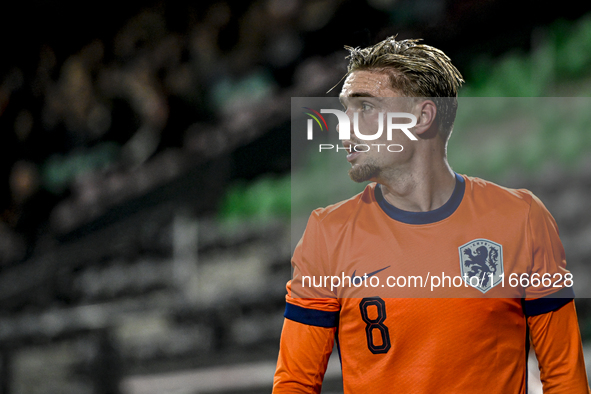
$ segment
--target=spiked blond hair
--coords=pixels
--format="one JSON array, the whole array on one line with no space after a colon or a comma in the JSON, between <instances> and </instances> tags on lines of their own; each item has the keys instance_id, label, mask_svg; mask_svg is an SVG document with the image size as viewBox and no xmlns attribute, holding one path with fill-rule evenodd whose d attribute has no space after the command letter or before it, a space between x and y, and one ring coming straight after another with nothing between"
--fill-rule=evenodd
<instances>
[{"instance_id":1,"label":"spiked blond hair","mask_svg":"<svg viewBox=\"0 0 591 394\"><path fill-rule=\"evenodd\" d=\"M396 41L394 35L374 45L366 48L356 48L345 46L349 53L349 62L347 76L356 70L366 70L384 72L388 73L390 82L393 88L410 97L431 98L435 103L438 110L437 118L440 136L447 141L451 133L457 110L457 96L458 90L464 81L462 76L445 53L438 49L424 44L417 44L421 39L412 39Z\"/></svg>"}]
</instances>

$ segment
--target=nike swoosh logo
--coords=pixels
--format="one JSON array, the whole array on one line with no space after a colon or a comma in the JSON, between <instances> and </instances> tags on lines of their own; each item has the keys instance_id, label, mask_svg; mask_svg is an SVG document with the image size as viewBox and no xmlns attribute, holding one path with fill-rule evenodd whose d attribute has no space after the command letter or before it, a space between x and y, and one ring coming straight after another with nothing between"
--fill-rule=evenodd
<instances>
[{"instance_id":1,"label":"nike swoosh logo","mask_svg":"<svg viewBox=\"0 0 591 394\"><path fill-rule=\"evenodd\" d=\"M361 280L361 284L367 278L371 277L384 270L390 267L391 266L388 266L370 273L365 275L366 276L355 276L356 270L354 272L351 277L351 281L355 281L356 278L360 278Z\"/></svg>"}]
</instances>

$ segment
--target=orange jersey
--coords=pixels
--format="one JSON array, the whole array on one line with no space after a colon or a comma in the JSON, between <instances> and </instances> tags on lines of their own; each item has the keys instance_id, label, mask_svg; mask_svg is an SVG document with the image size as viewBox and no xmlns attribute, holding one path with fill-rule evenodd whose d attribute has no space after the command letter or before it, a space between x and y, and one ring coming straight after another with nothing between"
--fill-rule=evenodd
<instances>
[{"instance_id":1,"label":"orange jersey","mask_svg":"<svg viewBox=\"0 0 591 394\"><path fill-rule=\"evenodd\" d=\"M465 393L527 393L527 354L530 335L540 363L544 387L557 393L587 393L588 389L572 292L572 277L565 267L565 259L556 224L541 202L528 191L507 189L479 179L457 175L455 189L449 201L440 208L429 212L404 212L387 203L383 197L379 185L371 184L359 195L338 204L313 212L292 260L294 275L287 287L287 304L274 392L318 392L335 335L341 360L345 393L431 393L442 392ZM433 288L433 274L448 283ZM319 286L320 277L333 282Z\"/></svg>"}]
</instances>

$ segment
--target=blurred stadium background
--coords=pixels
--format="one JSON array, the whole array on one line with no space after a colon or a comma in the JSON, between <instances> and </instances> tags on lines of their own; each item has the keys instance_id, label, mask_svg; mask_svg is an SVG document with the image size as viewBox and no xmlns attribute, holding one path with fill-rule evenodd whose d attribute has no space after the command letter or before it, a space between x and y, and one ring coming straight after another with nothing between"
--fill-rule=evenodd
<instances>
[{"instance_id":1,"label":"blurred stadium background","mask_svg":"<svg viewBox=\"0 0 591 394\"><path fill-rule=\"evenodd\" d=\"M460 114L448 151L453 169L509 186L529 188L543 200L558 221L570 266L586 274L591 253L591 100L591 9L583 2L561 2L559 7L499 0L309 0L118 2L108 0L98 3L34 1L3 3L1 16L0 109L1 210L0 233L0 393L9 394L269 393L276 359L284 305L285 282L290 278L291 241L317 202L303 188L291 191L290 97L323 97L345 72L343 45L368 45L395 33L400 39L421 37L450 55L468 82L461 95L467 107L480 103L472 97L564 97L565 112L545 111L544 128L515 116L503 120L498 114L512 101L504 99L476 118L469 109ZM316 191L327 182L325 163L300 163L294 177ZM591 302L583 297L577 303L584 342L591 345ZM331 363L324 392L339 393L338 365ZM345 181L343 189L326 194L327 204L360 186ZM574 282L583 289L589 287L589 275L579 275ZM573 121L564 128L563 115Z\"/></svg>"}]
</instances>

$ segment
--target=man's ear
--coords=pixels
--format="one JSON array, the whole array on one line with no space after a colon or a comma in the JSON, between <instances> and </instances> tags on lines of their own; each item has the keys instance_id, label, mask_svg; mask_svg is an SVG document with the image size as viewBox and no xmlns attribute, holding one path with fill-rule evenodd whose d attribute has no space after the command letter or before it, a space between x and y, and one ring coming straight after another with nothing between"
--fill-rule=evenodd
<instances>
[{"instance_id":1,"label":"man's ear","mask_svg":"<svg viewBox=\"0 0 591 394\"><path fill-rule=\"evenodd\" d=\"M414 113L417 118L417 123L414 128L416 135L420 137L425 139L432 138L430 134L437 135L437 129L435 121L437 113L437 108L435 104L432 100L424 100L416 104Z\"/></svg>"}]
</instances>

